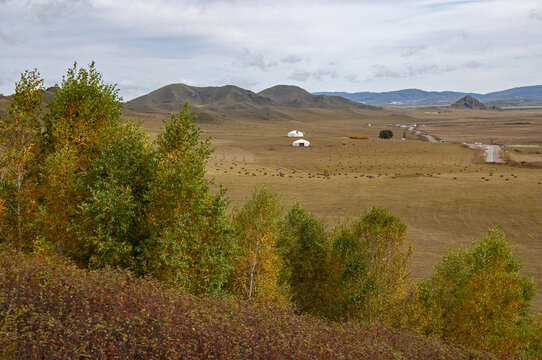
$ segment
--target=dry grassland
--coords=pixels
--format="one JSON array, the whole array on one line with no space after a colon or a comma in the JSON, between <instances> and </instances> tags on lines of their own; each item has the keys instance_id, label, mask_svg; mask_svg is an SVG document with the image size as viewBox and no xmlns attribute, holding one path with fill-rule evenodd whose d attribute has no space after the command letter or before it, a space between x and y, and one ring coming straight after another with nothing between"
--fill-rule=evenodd
<instances>
[{"instance_id":1,"label":"dry grassland","mask_svg":"<svg viewBox=\"0 0 542 360\"><path fill-rule=\"evenodd\" d=\"M399 216L408 226L407 235L414 243L412 274L417 279L427 276L448 248L468 244L493 226L499 225L524 263L524 272L534 277L540 290L534 303L536 311L542 311L542 223L542 168L484 163L482 150L477 151L455 143L430 143L408 131L406 141L399 140L406 129L389 128L395 133L392 140L379 140L377 134L389 123L425 123L420 129L434 135L456 141L486 141L482 134L493 136L495 142L534 143L542 140L542 112L444 112L438 122L423 110L395 110L355 115L305 111L292 112L290 116L303 121L238 118L223 117L220 121L200 123L204 136L210 136L216 149L208 165L208 176L228 189L227 195L235 206L247 201L255 187L267 182L283 198L287 211L293 203L299 202L332 226L343 216L356 217L373 206L386 207ZM309 148L294 148L286 134L294 128L307 133L305 137L313 146ZM158 115L146 121L146 128L153 133L159 130ZM510 122L532 122L524 137L522 126L503 125ZM350 135L369 136L369 140L348 139ZM323 175L326 169L330 176Z\"/></svg>"}]
</instances>

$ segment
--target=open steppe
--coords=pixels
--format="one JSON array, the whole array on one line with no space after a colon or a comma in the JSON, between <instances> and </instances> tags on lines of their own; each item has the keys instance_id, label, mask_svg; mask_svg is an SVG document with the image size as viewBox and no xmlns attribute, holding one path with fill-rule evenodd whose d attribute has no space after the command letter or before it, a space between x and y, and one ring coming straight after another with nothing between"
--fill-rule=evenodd
<instances>
[{"instance_id":1,"label":"open steppe","mask_svg":"<svg viewBox=\"0 0 542 360\"><path fill-rule=\"evenodd\" d=\"M467 142L542 145L542 110L497 112L422 108L409 110L369 110L355 114L317 109L281 109L290 119L275 118L265 119L246 116L204 115L199 123L203 136L210 136L216 149L208 165L208 177L226 188L233 207L247 201L255 187L267 183L282 197L287 211L293 203L298 202L332 226L343 216L356 217L374 206L386 207L399 216L408 226L407 236L414 242L414 253L411 271L415 280L427 276L445 252L452 247L465 246L494 226L499 226L506 234L514 250L522 259L524 273L534 277L540 290L533 304L536 311L542 311L542 218L542 168L535 165L542 162L542 154L529 155L532 162L524 165L511 162L495 164L485 163L483 149L472 149L460 143ZM420 123L418 130L451 141L447 143L432 143L404 128L395 128L388 125ZM313 145L309 148L294 148L286 134L294 129L306 132L305 137ZM129 114L144 120L145 128L154 135L159 129L161 114ZM392 140L378 140L379 130L390 128L395 133ZM350 135L370 136L370 140L351 140ZM500 155L503 159L512 158L503 150ZM400 140L406 130L407 141Z\"/></svg>"}]
</instances>

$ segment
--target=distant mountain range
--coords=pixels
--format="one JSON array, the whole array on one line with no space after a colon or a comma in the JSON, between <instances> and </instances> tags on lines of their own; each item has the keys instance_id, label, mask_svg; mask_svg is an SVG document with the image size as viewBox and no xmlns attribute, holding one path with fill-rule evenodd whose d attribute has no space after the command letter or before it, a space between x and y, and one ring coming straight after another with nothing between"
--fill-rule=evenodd
<instances>
[{"instance_id":1,"label":"distant mountain range","mask_svg":"<svg viewBox=\"0 0 542 360\"><path fill-rule=\"evenodd\" d=\"M314 95L301 88L295 86L279 85L257 93L231 85L216 87L195 87L182 84L171 84L125 103L125 109L139 112L160 113L176 112L182 110L186 101L194 110L213 113L246 115L265 118L278 117L286 118L290 116L282 112L288 109L321 109L340 110L344 112L358 112L364 110L380 110L380 107L363 104L342 97L330 95Z\"/></svg>"},{"instance_id":2,"label":"distant mountain range","mask_svg":"<svg viewBox=\"0 0 542 360\"><path fill-rule=\"evenodd\" d=\"M542 105L542 85L534 86L519 87L506 90L484 94L447 91L438 92L432 91L429 92L417 89L409 89L387 92L358 92L354 93L342 92L316 92L315 95L327 95L340 96L350 100L377 106L396 107L440 106L448 106L465 96L471 96L482 101L487 105L504 106L523 106Z\"/></svg>"}]
</instances>

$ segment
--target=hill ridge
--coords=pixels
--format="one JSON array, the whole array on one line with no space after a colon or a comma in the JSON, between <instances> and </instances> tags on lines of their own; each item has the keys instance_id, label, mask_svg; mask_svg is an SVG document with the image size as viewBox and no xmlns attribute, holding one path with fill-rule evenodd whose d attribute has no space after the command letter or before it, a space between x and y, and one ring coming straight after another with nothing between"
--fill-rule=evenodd
<instances>
[{"instance_id":1,"label":"hill ridge","mask_svg":"<svg viewBox=\"0 0 542 360\"><path fill-rule=\"evenodd\" d=\"M180 111L187 101L195 111L202 111L220 113L232 113L244 115L257 114L262 111L271 109L273 113L278 114L284 108L308 109L313 108L331 109L335 110L339 109L346 112L357 112L361 110L380 110L381 108L352 101L343 97L324 95L315 95L299 87L291 85L279 85L263 90L258 93L232 85L213 87L198 87L177 83L162 87L125 103L125 109L146 113L163 113Z\"/></svg>"},{"instance_id":2,"label":"hill ridge","mask_svg":"<svg viewBox=\"0 0 542 360\"><path fill-rule=\"evenodd\" d=\"M529 86L516 87L505 90L483 94L470 92L442 91L427 91L414 88L383 92L316 92L313 94L321 94L341 96L351 100L363 102L372 105L398 107L437 106L448 106L455 102L460 98L467 96L471 96L485 102L488 105L506 106L523 105L542 105L542 85L533 85Z\"/></svg>"}]
</instances>

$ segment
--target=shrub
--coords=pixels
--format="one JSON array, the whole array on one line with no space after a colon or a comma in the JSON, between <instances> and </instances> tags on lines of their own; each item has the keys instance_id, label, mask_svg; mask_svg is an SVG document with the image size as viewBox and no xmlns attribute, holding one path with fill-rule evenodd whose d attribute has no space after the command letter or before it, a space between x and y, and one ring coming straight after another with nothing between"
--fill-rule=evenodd
<instances>
[{"instance_id":1,"label":"shrub","mask_svg":"<svg viewBox=\"0 0 542 360\"><path fill-rule=\"evenodd\" d=\"M379 138L382 139L391 139L393 136L393 132L391 130L385 129L387 130L381 130L379 134Z\"/></svg>"},{"instance_id":2,"label":"shrub","mask_svg":"<svg viewBox=\"0 0 542 360\"><path fill-rule=\"evenodd\" d=\"M413 333L393 329L377 324L368 325L360 322L341 323L328 323L309 316L296 316L289 310L271 305L242 302L236 303L219 297L195 296L152 280L136 278L125 271L105 269L91 272L78 269L71 264L57 262L41 257L28 257L2 250L0 257L0 357L7 359L58 359L62 358L125 359L400 359L495 359L493 355L473 352ZM520 359L512 356L502 356L501 359Z\"/></svg>"}]
</instances>

